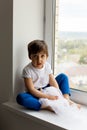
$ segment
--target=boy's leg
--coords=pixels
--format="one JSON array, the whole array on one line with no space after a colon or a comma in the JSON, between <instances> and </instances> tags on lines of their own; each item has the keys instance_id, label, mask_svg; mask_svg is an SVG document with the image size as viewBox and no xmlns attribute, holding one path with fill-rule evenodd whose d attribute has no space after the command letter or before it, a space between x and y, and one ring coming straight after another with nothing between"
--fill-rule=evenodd
<instances>
[{"instance_id":1,"label":"boy's leg","mask_svg":"<svg viewBox=\"0 0 87 130\"><path fill-rule=\"evenodd\" d=\"M58 84L61 91L65 98L69 99L69 97L71 94L70 95L70 90L69 83L67 75L66 75L62 73L60 74L55 78Z\"/></svg>"},{"instance_id":2,"label":"boy's leg","mask_svg":"<svg viewBox=\"0 0 87 130\"><path fill-rule=\"evenodd\" d=\"M36 110L40 110L41 106L41 105L38 99L32 95L27 92L23 92L23 93L18 94L16 99L18 104L19 104L29 109Z\"/></svg>"},{"instance_id":3,"label":"boy's leg","mask_svg":"<svg viewBox=\"0 0 87 130\"><path fill-rule=\"evenodd\" d=\"M71 105L76 103L74 103L74 102L70 100L69 96L71 95L70 92L69 82L68 79L67 75L66 75L62 73L63 74L60 74L55 78L58 84L61 91L64 96L69 102ZM79 104L77 104L77 107L80 108L82 106Z\"/></svg>"}]
</instances>

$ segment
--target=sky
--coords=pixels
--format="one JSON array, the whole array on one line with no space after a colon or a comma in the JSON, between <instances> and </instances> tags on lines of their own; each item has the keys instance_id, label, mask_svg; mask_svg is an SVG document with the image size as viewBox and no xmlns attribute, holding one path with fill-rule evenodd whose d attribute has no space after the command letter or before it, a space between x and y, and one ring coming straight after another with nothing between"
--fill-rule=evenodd
<instances>
[{"instance_id":1,"label":"sky","mask_svg":"<svg viewBox=\"0 0 87 130\"><path fill-rule=\"evenodd\" d=\"M59 28L58 26L59 30L60 31L66 31L81 32L87 32L87 0L59 0Z\"/></svg>"}]
</instances>

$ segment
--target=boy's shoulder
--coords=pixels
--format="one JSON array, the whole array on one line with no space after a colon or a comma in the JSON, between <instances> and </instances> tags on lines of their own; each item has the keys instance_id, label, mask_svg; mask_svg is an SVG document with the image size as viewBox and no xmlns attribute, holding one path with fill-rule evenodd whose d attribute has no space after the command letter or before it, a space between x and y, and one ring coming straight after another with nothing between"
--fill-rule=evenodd
<instances>
[{"instance_id":1,"label":"boy's shoulder","mask_svg":"<svg viewBox=\"0 0 87 130\"><path fill-rule=\"evenodd\" d=\"M27 64L23 69L24 70L30 69L31 67L31 62Z\"/></svg>"},{"instance_id":2,"label":"boy's shoulder","mask_svg":"<svg viewBox=\"0 0 87 130\"><path fill-rule=\"evenodd\" d=\"M45 63L46 67L47 67L51 66L49 62L47 62Z\"/></svg>"}]
</instances>

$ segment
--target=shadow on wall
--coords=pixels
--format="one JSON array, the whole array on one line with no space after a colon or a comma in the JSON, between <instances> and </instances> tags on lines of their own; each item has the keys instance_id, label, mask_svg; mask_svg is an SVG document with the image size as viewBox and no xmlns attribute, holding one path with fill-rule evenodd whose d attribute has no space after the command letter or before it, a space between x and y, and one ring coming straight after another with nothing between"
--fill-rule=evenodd
<instances>
[{"instance_id":1,"label":"shadow on wall","mask_svg":"<svg viewBox=\"0 0 87 130\"><path fill-rule=\"evenodd\" d=\"M25 88L24 82L20 74L19 75L19 71L17 71L15 77L14 89L13 100L16 101L16 97L18 93L23 92Z\"/></svg>"},{"instance_id":2,"label":"shadow on wall","mask_svg":"<svg viewBox=\"0 0 87 130\"><path fill-rule=\"evenodd\" d=\"M14 64L15 69L14 67L15 72L14 77L13 93L13 101L17 100L16 99L17 94L24 91L25 89L24 81L22 77L22 73L23 67L24 67L26 63L25 64L26 58L24 57L28 57L25 55L28 55L24 52L26 52L26 48L23 46L19 47L21 46L19 46L16 51L15 66Z\"/></svg>"}]
</instances>

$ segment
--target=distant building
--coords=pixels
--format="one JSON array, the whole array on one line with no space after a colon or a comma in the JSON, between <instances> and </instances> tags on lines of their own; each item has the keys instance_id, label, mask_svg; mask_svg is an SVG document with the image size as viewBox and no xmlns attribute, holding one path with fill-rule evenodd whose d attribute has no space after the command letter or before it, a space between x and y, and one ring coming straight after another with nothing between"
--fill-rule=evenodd
<instances>
[{"instance_id":1,"label":"distant building","mask_svg":"<svg viewBox=\"0 0 87 130\"><path fill-rule=\"evenodd\" d=\"M83 87L84 90L87 90L87 65L79 65L71 67L66 70L66 73L74 84L78 87Z\"/></svg>"}]
</instances>

